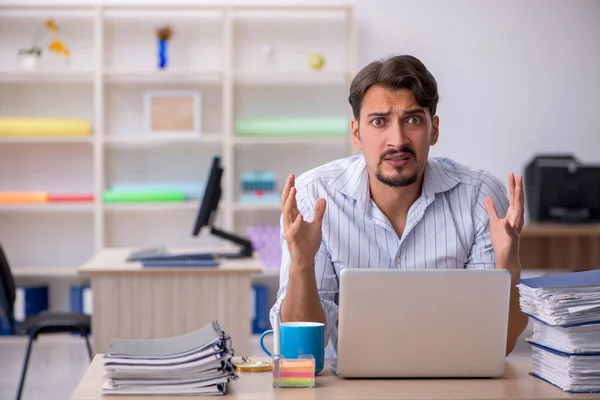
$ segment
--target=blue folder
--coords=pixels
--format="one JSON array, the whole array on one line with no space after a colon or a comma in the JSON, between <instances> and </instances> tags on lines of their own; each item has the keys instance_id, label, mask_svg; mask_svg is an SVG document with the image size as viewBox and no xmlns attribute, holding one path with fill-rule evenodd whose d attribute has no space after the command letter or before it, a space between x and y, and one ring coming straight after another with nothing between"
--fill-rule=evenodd
<instances>
[{"instance_id":1,"label":"blue folder","mask_svg":"<svg viewBox=\"0 0 600 400\"><path fill-rule=\"evenodd\" d=\"M519 282L533 288L556 288L581 287L600 286L600 269L585 271L564 273L532 278L522 279Z\"/></svg>"},{"instance_id":2,"label":"blue folder","mask_svg":"<svg viewBox=\"0 0 600 400\"><path fill-rule=\"evenodd\" d=\"M558 350L538 343L527 338L527 342L533 346L537 347L554 354L556 355L569 357L572 356L580 356L584 357L591 356L600 357L600 352L575 353L569 353Z\"/></svg>"},{"instance_id":3,"label":"blue folder","mask_svg":"<svg viewBox=\"0 0 600 400\"><path fill-rule=\"evenodd\" d=\"M530 340L528 341L531 345L537 347L554 354L567 357L573 356L582 357L600 357L600 353L568 353L557 350L537 343ZM568 393L600 393L600 389L596 390L568 390L559 386L555 383L550 381L539 375L534 372L530 372L530 375L541 380L550 384Z\"/></svg>"},{"instance_id":4,"label":"blue folder","mask_svg":"<svg viewBox=\"0 0 600 400\"><path fill-rule=\"evenodd\" d=\"M215 260L180 260L174 259L172 260L142 260L141 262L143 267L215 267L219 266L219 262Z\"/></svg>"}]
</instances>

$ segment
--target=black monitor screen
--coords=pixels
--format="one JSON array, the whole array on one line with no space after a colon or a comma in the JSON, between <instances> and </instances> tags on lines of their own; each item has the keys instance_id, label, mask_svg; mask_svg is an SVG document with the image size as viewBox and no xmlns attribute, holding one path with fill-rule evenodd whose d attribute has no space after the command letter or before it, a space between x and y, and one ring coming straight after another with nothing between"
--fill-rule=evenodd
<instances>
[{"instance_id":1,"label":"black monitor screen","mask_svg":"<svg viewBox=\"0 0 600 400\"><path fill-rule=\"evenodd\" d=\"M193 236L198 236L202 228L211 226L212 219L216 213L221 195L221 179L223 172L221 165L221 160L219 156L214 156L208 177L203 198L202 203L197 215L193 231Z\"/></svg>"}]
</instances>

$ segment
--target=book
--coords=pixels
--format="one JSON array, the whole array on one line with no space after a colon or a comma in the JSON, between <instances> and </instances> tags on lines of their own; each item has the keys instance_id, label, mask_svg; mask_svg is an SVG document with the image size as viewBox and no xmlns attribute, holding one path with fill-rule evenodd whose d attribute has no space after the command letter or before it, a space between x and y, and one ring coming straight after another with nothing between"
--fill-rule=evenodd
<instances>
[{"instance_id":1,"label":"book","mask_svg":"<svg viewBox=\"0 0 600 400\"><path fill-rule=\"evenodd\" d=\"M239 378L231 362L234 353L231 337L224 332L216 320L211 323L197 330L181 336L157 339L111 339L108 353L104 355L103 360L105 382L102 387L102 393L109 395L136 395L159 394L188 395L224 395L227 391L227 383Z\"/></svg>"}]
</instances>

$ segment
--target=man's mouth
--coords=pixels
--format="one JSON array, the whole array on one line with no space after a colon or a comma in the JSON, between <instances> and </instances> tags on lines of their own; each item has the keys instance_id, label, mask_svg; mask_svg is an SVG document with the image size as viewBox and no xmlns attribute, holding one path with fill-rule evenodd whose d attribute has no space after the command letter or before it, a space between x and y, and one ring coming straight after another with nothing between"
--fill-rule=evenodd
<instances>
[{"instance_id":1,"label":"man's mouth","mask_svg":"<svg viewBox=\"0 0 600 400\"><path fill-rule=\"evenodd\" d=\"M385 156L384 159L386 161L406 161L412 158L412 154L408 153L395 153L397 154L393 154Z\"/></svg>"}]
</instances>

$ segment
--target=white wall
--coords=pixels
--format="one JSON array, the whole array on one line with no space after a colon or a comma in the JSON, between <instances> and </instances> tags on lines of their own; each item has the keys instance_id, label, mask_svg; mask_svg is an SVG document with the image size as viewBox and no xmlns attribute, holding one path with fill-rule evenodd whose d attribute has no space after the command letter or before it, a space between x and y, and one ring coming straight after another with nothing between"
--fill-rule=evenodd
<instances>
[{"instance_id":1,"label":"white wall","mask_svg":"<svg viewBox=\"0 0 600 400\"><path fill-rule=\"evenodd\" d=\"M521 171L525 163L537 152L572 152L583 160L600 162L598 116L600 99L600 0L527 0L482 1L478 0L422 0L418 1L366 0L358 3L359 31L359 68L370 61L390 53L409 53L421 59L437 79L441 97L438 112L440 119L440 141L432 150L432 155L450 157L468 164L487 169L504 180L510 171Z\"/></svg>"}]
</instances>

